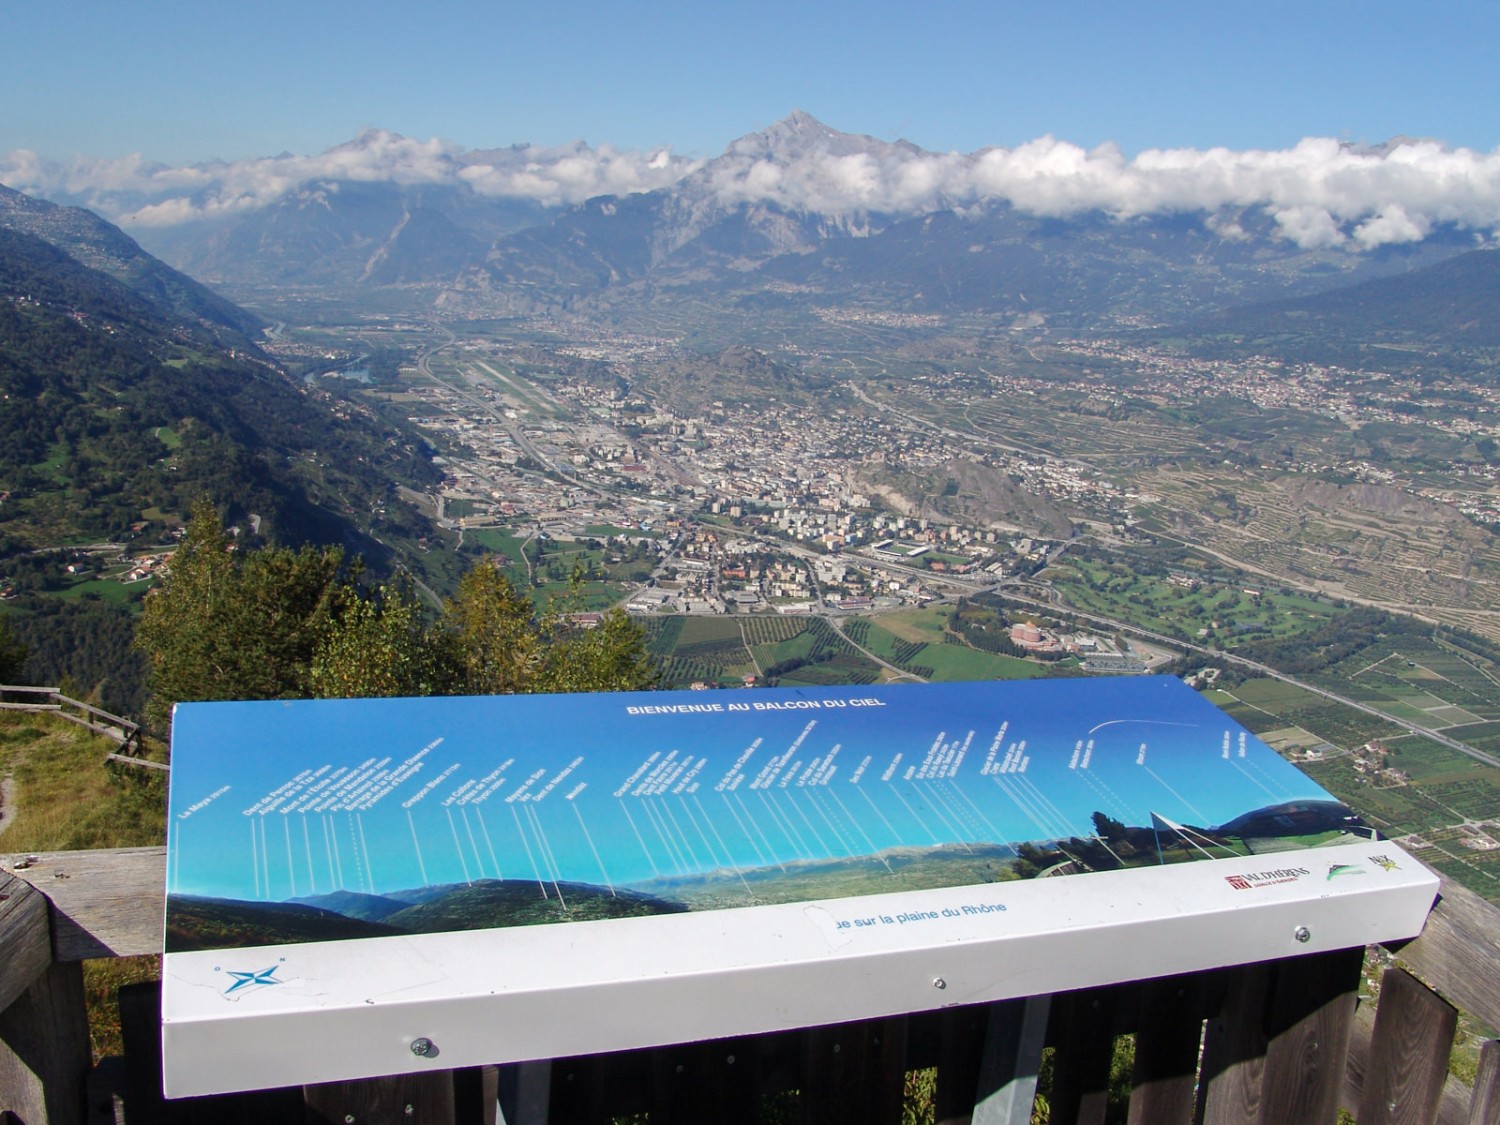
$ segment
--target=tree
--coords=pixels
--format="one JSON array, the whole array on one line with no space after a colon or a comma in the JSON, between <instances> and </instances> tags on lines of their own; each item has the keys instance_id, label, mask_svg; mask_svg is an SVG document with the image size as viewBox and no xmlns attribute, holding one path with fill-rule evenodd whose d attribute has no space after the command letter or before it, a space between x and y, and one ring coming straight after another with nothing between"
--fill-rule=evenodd
<instances>
[{"instance_id":1,"label":"tree","mask_svg":"<svg viewBox=\"0 0 1500 1125\"><path fill-rule=\"evenodd\" d=\"M195 505L187 533L162 583L146 600L134 643L146 653L151 696L145 711L149 722L164 727L176 701L627 690L655 687L659 676L647 653L644 631L623 613L611 610L592 630L576 624L557 602L540 614L497 566L485 560L466 573L436 620L429 620L409 587L400 583L368 589L360 584L360 561L349 564L339 550L308 547L236 552L214 509L205 502Z\"/></svg>"},{"instance_id":2,"label":"tree","mask_svg":"<svg viewBox=\"0 0 1500 1125\"><path fill-rule=\"evenodd\" d=\"M421 608L407 585L381 586L371 596L352 599L339 616L329 624L314 653L310 668L309 688L314 696L324 698L417 696L446 693L458 680L453 660L445 659L452 647L438 644L423 620Z\"/></svg>"},{"instance_id":3,"label":"tree","mask_svg":"<svg viewBox=\"0 0 1500 1125\"><path fill-rule=\"evenodd\" d=\"M242 553L231 550L233 544L211 503L203 499L194 504L187 531L160 585L145 599L134 642L147 654L147 723L165 729L174 703L191 700L272 699L307 697L312 656L336 612L354 596L342 552L335 548L276 549Z\"/></svg>"},{"instance_id":4,"label":"tree","mask_svg":"<svg viewBox=\"0 0 1500 1125\"><path fill-rule=\"evenodd\" d=\"M619 609L611 609L594 628L569 627L571 634L559 637L554 626L552 643L548 647L536 690L564 692L643 690L659 686L660 672L648 655L644 629Z\"/></svg>"},{"instance_id":5,"label":"tree","mask_svg":"<svg viewBox=\"0 0 1500 1125\"><path fill-rule=\"evenodd\" d=\"M497 566L487 560L479 562L461 578L456 595L445 603L441 623L455 649L459 680L455 687L465 694L499 694L539 690L534 686L543 662L543 632L536 626L532 604Z\"/></svg>"}]
</instances>

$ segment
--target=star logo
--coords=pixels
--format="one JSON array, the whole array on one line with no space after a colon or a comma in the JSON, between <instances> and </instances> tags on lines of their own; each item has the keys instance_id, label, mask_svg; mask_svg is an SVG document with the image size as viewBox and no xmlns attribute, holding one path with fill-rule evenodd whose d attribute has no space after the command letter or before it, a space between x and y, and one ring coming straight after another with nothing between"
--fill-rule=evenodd
<instances>
[{"instance_id":1,"label":"star logo","mask_svg":"<svg viewBox=\"0 0 1500 1125\"><path fill-rule=\"evenodd\" d=\"M275 978L274 974L279 966L272 966L263 970L246 972L229 970L228 975L234 979L234 983L225 990L224 995L231 995L245 988L264 985L277 985L285 983Z\"/></svg>"}]
</instances>

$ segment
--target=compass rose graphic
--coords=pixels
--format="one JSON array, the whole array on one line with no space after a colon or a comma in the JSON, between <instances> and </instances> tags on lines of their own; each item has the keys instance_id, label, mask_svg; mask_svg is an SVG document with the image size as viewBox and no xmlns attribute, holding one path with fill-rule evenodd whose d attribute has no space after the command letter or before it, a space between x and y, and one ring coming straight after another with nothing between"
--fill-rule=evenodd
<instances>
[{"instance_id":1,"label":"compass rose graphic","mask_svg":"<svg viewBox=\"0 0 1500 1125\"><path fill-rule=\"evenodd\" d=\"M259 971L228 971L228 975L235 980L222 994L228 996L248 987L278 985L285 982L276 979L274 975L280 965L275 965Z\"/></svg>"}]
</instances>

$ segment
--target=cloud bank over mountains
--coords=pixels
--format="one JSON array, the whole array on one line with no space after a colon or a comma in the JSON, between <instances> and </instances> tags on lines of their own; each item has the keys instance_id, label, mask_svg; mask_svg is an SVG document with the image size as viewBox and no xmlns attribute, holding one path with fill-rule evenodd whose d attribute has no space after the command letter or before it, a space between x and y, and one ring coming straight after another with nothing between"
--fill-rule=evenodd
<instances>
[{"instance_id":1,"label":"cloud bank over mountains","mask_svg":"<svg viewBox=\"0 0 1500 1125\"><path fill-rule=\"evenodd\" d=\"M893 143L835 132L801 113L736 143L712 161L688 159L665 149L639 151L578 144L479 150L372 129L315 157L290 155L173 168L132 156L110 161L80 157L61 165L22 149L0 156L0 182L30 193L91 207L127 227L164 227L262 209L289 197L335 191L342 181L466 187L482 196L568 206L599 195L624 195L673 188L729 208L745 202L840 216L871 212L908 215L1008 204L1032 215L1061 218L1099 210L1120 219L1174 213L1202 214L1206 224L1228 239L1246 237L1238 221L1248 211L1264 211L1280 235L1304 249L1344 246L1355 251L1422 240L1439 224L1465 228L1484 244L1500 237L1500 151L1484 153L1425 140L1398 139L1378 146L1353 146L1328 138L1310 138L1283 150L1151 149L1129 157L1111 143L1088 149L1048 136L1011 148L988 148L969 154L928 152L906 142Z\"/></svg>"}]
</instances>

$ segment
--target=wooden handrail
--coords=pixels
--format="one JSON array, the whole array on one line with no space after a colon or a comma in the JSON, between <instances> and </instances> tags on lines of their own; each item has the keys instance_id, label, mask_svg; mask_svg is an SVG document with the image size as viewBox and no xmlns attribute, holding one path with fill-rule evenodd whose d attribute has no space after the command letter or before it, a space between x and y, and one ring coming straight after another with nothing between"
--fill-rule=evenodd
<instances>
[{"instance_id":1,"label":"wooden handrail","mask_svg":"<svg viewBox=\"0 0 1500 1125\"><path fill-rule=\"evenodd\" d=\"M0 701L0 710L35 712L46 712L115 740L123 749L133 746L139 751L141 744L142 728L133 721L62 694L57 688L0 684L0 696L9 693L46 697L49 702L18 702ZM145 759L126 755L111 754L107 758L126 764L165 769L169 768L159 763L149 763ZM77 709L82 714L71 714L67 708Z\"/></svg>"}]
</instances>

